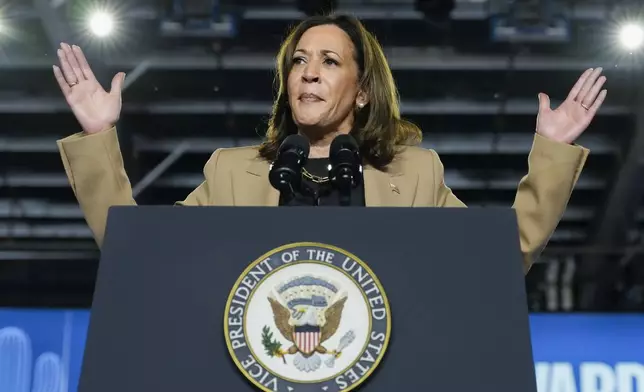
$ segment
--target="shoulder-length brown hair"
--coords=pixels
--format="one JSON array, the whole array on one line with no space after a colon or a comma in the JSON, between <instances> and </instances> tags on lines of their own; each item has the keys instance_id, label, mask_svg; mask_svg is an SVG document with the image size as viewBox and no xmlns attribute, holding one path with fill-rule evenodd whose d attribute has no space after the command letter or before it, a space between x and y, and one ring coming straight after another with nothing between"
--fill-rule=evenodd
<instances>
[{"instance_id":1,"label":"shoulder-length brown hair","mask_svg":"<svg viewBox=\"0 0 644 392\"><path fill-rule=\"evenodd\" d=\"M342 29L350 38L354 46L354 53L359 72L358 78L360 87L369 97L367 106L355 112L355 120L351 134L357 140L364 162L382 170L395 158L399 146L419 143L422 138L422 132L417 126L401 118L398 92L385 56L381 47L374 36L368 32L357 18L345 15L326 15L311 17L299 24L284 41L277 56L275 87L277 92L268 124L266 139L260 147L259 154L265 159L273 161L281 144L287 136L297 133L297 128L293 120L287 96L287 81L292 65L291 59L299 40L306 31L314 26L333 24Z\"/></svg>"}]
</instances>

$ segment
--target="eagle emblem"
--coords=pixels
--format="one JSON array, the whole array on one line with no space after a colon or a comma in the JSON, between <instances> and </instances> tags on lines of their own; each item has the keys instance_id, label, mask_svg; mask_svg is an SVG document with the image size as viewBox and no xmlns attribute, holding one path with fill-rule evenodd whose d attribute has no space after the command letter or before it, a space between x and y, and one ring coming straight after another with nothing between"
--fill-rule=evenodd
<instances>
[{"instance_id":1,"label":"eagle emblem","mask_svg":"<svg viewBox=\"0 0 644 392\"><path fill-rule=\"evenodd\" d=\"M274 322L282 337L288 341L291 345L283 351L281 341L275 339L270 327L266 326L262 329L262 342L267 354L272 357L280 358L286 363L286 355L294 355L293 364L299 370L305 372L313 372L321 367L322 360L321 356L327 356L325 363L328 367L333 367L342 350L348 346L355 338L354 332L350 330L341 338L336 349L330 350L322 344L329 339L338 331L347 297L346 293L341 293L337 284L323 278L307 275L294 278L277 286L275 290L277 295L272 294L267 297L272 309Z\"/></svg>"}]
</instances>

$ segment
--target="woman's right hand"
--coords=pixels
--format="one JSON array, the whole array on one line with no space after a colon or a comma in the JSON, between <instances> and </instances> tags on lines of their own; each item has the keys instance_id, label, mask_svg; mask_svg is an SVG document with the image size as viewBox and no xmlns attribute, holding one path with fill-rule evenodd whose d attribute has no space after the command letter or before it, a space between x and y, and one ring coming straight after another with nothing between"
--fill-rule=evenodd
<instances>
[{"instance_id":1,"label":"woman's right hand","mask_svg":"<svg viewBox=\"0 0 644 392\"><path fill-rule=\"evenodd\" d=\"M80 47L62 43L57 52L61 67L54 65L53 70L55 76L68 104L85 133L94 134L109 129L115 125L119 118L121 109L121 92L125 76L122 72L115 75L112 81L110 93L105 91L95 77Z\"/></svg>"}]
</instances>

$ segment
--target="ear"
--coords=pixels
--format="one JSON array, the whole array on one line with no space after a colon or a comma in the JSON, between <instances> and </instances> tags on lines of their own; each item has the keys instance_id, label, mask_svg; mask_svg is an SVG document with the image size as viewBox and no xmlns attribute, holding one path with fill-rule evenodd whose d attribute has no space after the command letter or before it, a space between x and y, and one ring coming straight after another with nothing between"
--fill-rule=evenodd
<instances>
[{"instance_id":1,"label":"ear","mask_svg":"<svg viewBox=\"0 0 644 392\"><path fill-rule=\"evenodd\" d=\"M362 90L360 90L357 95L356 98L356 105L358 109L362 109L363 108L369 103L369 99L367 93Z\"/></svg>"}]
</instances>

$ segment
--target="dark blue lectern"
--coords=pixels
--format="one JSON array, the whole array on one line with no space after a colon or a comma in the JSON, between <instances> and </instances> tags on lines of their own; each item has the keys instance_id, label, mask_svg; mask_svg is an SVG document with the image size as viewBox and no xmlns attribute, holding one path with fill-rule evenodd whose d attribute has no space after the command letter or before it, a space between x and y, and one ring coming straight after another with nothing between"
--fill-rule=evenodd
<instances>
[{"instance_id":1,"label":"dark blue lectern","mask_svg":"<svg viewBox=\"0 0 644 392\"><path fill-rule=\"evenodd\" d=\"M110 212L96 286L79 392L312 391L344 391L536 392L525 287L515 213L510 209L355 208L171 207L113 207Z\"/></svg>"}]
</instances>

